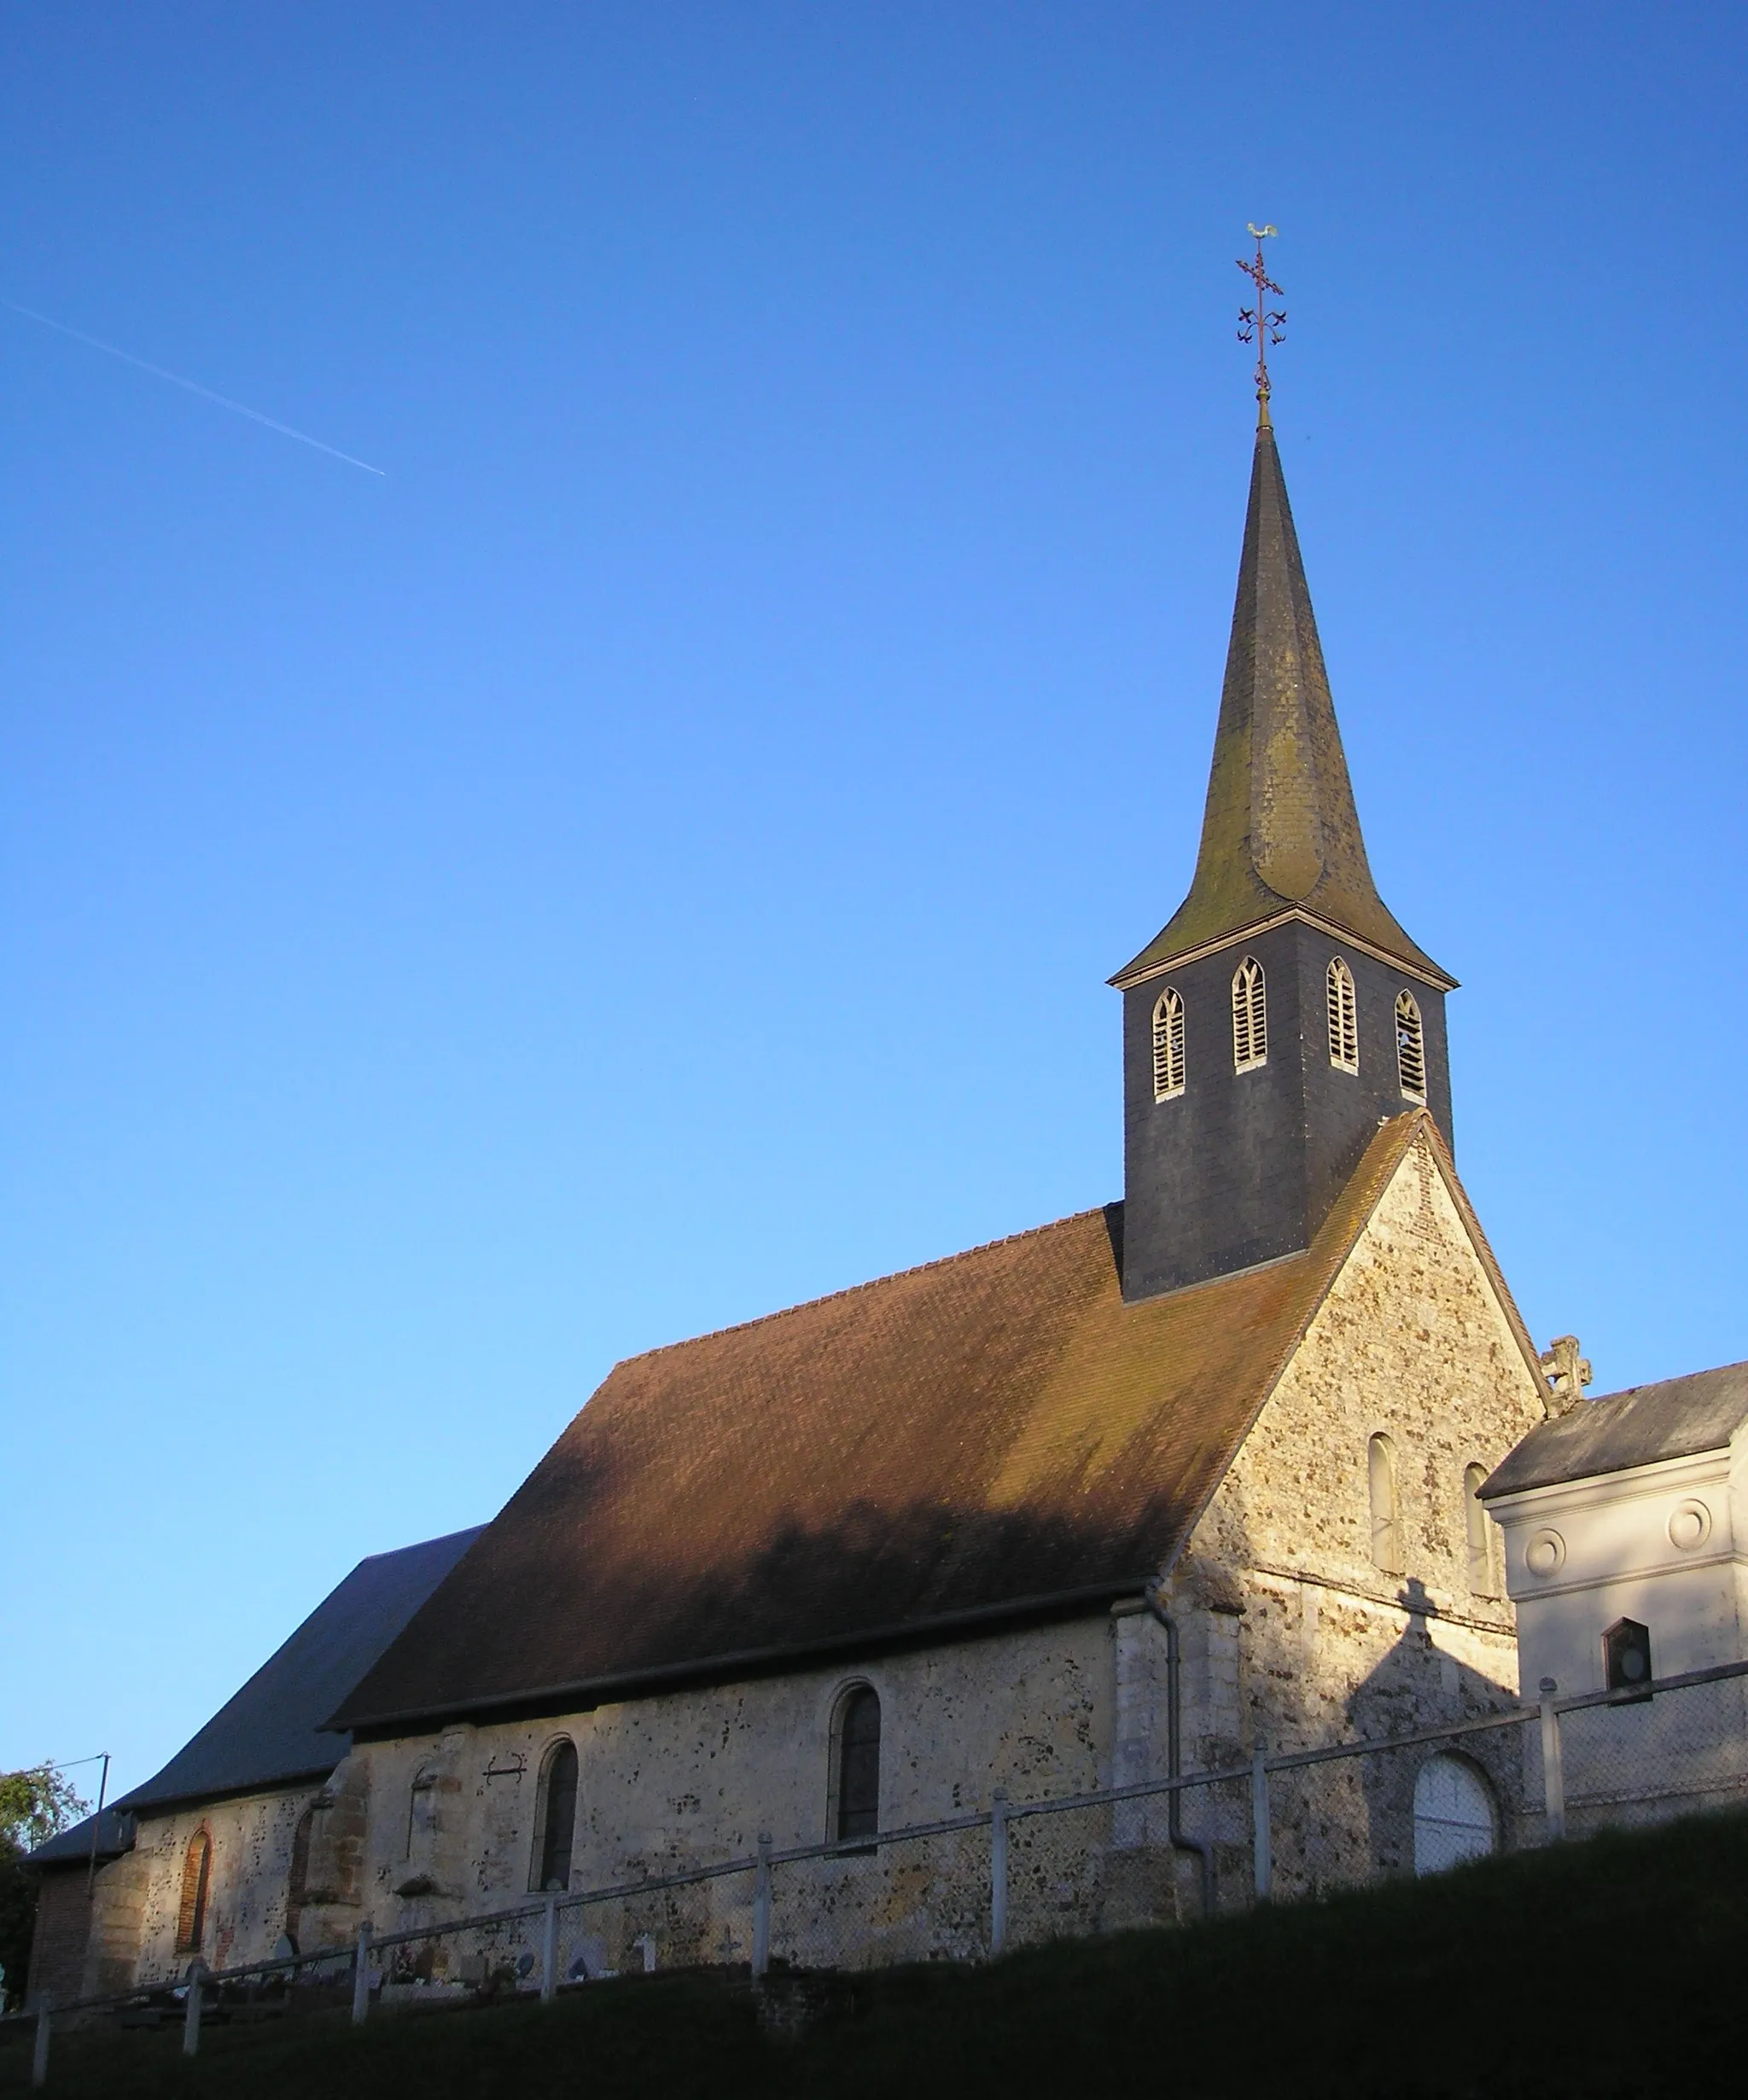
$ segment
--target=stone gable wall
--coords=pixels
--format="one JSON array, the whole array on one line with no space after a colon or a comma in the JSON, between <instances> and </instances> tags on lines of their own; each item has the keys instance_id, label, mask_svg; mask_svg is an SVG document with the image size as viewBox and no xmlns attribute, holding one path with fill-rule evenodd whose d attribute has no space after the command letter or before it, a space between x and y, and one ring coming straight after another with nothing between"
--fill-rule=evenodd
<instances>
[{"instance_id":1,"label":"stone gable wall","mask_svg":"<svg viewBox=\"0 0 1748 2100\"><path fill-rule=\"evenodd\" d=\"M1464 1473L1471 1463L1490 1469L1543 1415L1541 1393L1433 1155L1424 1142L1410 1149L1195 1532L1169 1587L1184 1624L1186 1762L1215 1766L1246 1758L1259 1734L1274 1752L1459 1720L1515 1704L1518 1688L1514 1620L1499 1580L1471 1589ZM1324 1768L1325 1777L1284 1782L1277 1800L1277 1866L1287 1888L1411 1864L1413 1779L1424 1754ZM1372 1561L1367 1445L1381 1432L1395 1447L1401 1568L1387 1572ZM1477 1736L1469 1754L1489 1773L1509 1835L1521 1790L1514 1736Z\"/></svg>"}]
</instances>

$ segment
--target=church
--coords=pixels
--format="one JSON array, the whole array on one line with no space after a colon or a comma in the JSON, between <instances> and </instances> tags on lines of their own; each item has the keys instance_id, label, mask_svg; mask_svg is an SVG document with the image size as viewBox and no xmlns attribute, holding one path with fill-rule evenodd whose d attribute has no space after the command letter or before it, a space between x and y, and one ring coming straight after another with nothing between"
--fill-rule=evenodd
<instances>
[{"instance_id":1,"label":"church","mask_svg":"<svg viewBox=\"0 0 1748 2100\"><path fill-rule=\"evenodd\" d=\"M1456 980L1398 924L1372 880L1263 387L1200 849L1188 898L1110 981L1122 997L1122 1200L616 1366L495 1519L431 1550L353 1655L355 1674L303 1718L332 1755L225 1789L147 1787L102 1870L85 1988L268 1956L283 1933L306 1949L502 1906L541 1890L593 1888L745 1855L765 1832L780 1847L855 1838L973 1808L1120 1784L1367 1733L1443 1725L1515 1704L1518 1646L1500 1556L1477 1490L1554 1407L1547 1377L1455 1169L1444 1003ZM1061 1931L1193 1917L1248 1898L1218 1801L1162 1796L1087 1850L1058 1908ZM918 1958L970 1950L963 1889L880 1855L857 1927L866 1958ZM1275 1842L1284 1887L1404 1864L1402 1822L1296 1830L1287 1818ZM723 1958L735 1935L706 1888L670 1912L661 1964ZM836 1860L821 1863L819 1901L836 1901Z\"/></svg>"}]
</instances>

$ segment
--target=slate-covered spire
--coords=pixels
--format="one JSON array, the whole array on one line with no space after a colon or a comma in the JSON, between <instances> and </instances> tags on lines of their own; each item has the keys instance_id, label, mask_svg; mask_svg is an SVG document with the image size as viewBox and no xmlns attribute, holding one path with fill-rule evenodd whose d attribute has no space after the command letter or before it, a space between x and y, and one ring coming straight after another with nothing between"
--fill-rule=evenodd
<instances>
[{"instance_id":1,"label":"slate-covered spire","mask_svg":"<svg viewBox=\"0 0 1748 2100\"><path fill-rule=\"evenodd\" d=\"M1311 916L1444 988L1455 984L1407 934L1379 898L1369 868L1266 398L1258 424L1235 609L1197 863L1188 898L1157 937L1111 981L1122 987L1151 977L1177 961L1297 910Z\"/></svg>"}]
</instances>

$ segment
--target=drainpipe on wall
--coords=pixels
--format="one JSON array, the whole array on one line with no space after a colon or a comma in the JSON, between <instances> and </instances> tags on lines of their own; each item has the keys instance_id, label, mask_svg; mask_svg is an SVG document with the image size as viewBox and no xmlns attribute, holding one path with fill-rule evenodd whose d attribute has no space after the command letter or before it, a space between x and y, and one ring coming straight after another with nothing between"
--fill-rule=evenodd
<instances>
[{"instance_id":1,"label":"drainpipe on wall","mask_svg":"<svg viewBox=\"0 0 1748 2100\"><path fill-rule=\"evenodd\" d=\"M1179 1777L1181 1771L1180 1713L1180 1643L1177 1624L1165 1608L1156 1584L1149 1584L1144 1594L1147 1609L1165 1632L1167 1641L1168 1743L1168 1777ZM1174 1788L1168 1794L1168 1838L1174 1851L1192 1854L1199 1860L1202 1907L1204 1919L1215 1915L1214 1862L1211 1846L1187 1836L1182 1827L1183 1789Z\"/></svg>"}]
</instances>

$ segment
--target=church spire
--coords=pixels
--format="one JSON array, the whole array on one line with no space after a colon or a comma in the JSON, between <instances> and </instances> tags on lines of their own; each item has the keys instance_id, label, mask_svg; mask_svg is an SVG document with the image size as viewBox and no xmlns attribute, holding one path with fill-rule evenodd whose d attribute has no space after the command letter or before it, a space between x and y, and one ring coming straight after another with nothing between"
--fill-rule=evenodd
<instances>
[{"instance_id":1,"label":"church spire","mask_svg":"<svg viewBox=\"0 0 1748 2100\"><path fill-rule=\"evenodd\" d=\"M1445 989L1455 983L1410 939L1379 898L1370 872L1269 413L1266 378L1259 378L1259 415L1238 590L1198 858L1189 896L1160 934L1111 981L1122 987L1156 974L1177 961L1290 913L1321 922Z\"/></svg>"}]
</instances>

